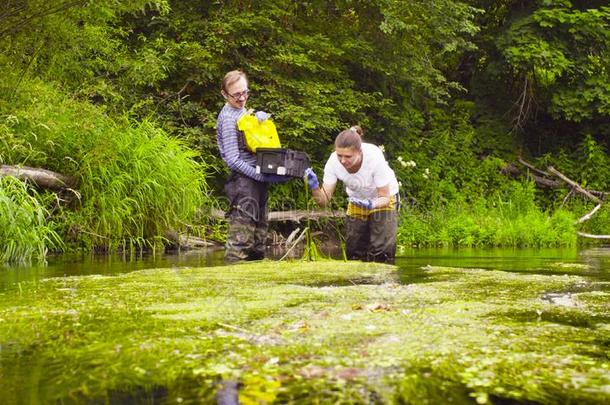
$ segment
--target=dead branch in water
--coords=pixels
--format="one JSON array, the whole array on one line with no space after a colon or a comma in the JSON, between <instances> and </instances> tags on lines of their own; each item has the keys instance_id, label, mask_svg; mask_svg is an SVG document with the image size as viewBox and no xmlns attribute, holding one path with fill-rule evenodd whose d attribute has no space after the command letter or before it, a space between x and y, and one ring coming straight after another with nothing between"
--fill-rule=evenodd
<instances>
[{"instance_id":1,"label":"dead branch in water","mask_svg":"<svg viewBox=\"0 0 610 405\"><path fill-rule=\"evenodd\" d=\"M578 223L582 223L588 220L602 207L602 203L600 203L595 207L588 213L582 217L576 222Z\"/></svg>"},{"instance_id":2,"label":"dead branch in water","mask_svg":"<svg viewBox=\"0 0 610 405\"><path fill-rule=\"evenodd\" d=\"M563 184L556 180L550 179L533 173L529 173L529 175L532 179L538 186L554 188L559 187ZM507 174L514 176L518 176L522 174L522 171L518 167L513 164L509 164L502 169L502 173Z\"/></svg>"},{"instance_id":3,"label":"dead branch in water","mask_svg":"<svg viewBox=\"0 0 610 405\"><path fill-rule=\"evenodd\" d=\"M519 157L518 161L527 168L537 174L530 174L536 183L536 184L557 187L557 183L560 185L565 183L569 186L570 190L564 201L564 204L573 193L578 193L595 202L599 203L589 212L576 221L576 224L580 224L592 218L601 208L604 203L604 199L610 194L610 192L603 192L595 190L590 190L585 188L556 169L552 166L549 166L546 171L541 170ZM586 233L578 231L577 235L588 238L597 239L610 239L610 235L598 235ZM562 183L551 179L548 179L551 175L560 179ZM507 173L515 174L514 169L504 171ZM515 167L513 164L508 166Z\"/></svg>"},{"instance_id":4,"label":"dead branch in water","mask_svg":"<svg viewBox=\"0 0 610 405\"><path fill-rule=\"evenodd\" d=\"M579 231L578 230L577 234L582 237L590 238L595 239L609 239L610 241L610 235L600 235L584 233Z\"/></svg>"},{"instance_id":5,"label":"dead branch in water","mask_svg":"<svg viewBox=\"0 0 610 405\"><path fill-rule=\"evenodd\" d=\"M584 195L590 199L598 203L602 202L600 198L597 197L590 192L586 189L582 187L577 183L561 173L554 168L555 167L549 166L548 171L558 177L562 180L568 184L577 192Z\"/></svg>"}]
</instances>

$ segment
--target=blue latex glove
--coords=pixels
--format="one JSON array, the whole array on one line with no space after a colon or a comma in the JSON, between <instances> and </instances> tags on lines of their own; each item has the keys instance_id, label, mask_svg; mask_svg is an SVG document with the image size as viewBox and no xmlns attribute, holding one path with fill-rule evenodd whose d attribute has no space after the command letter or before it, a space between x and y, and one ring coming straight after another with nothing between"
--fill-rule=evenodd
<instances>
[{"instance_id":1,"label":"blue latex glove","mask_svg":"<svg viewBox=\"0 0 610 405\"><path fill-rule=\"evenodd\" d=\"M367 210L373 209L373 201L370 199L363 199L353 198L351 197L347 200L351 203L362 208L369 209Z\"/></svg>"},{"instance_id":2,"label":"blue latex glove","mask_svg":"<svg viewBox=\"0 0 610 405\"><path fill-rule=\"evenodd\" d=\"M271 115L263 111L257 111L255 114L255 115L259 122L260 123L268 119L269 119L270 116Z\"/></svg>"},{"instance_id":3,"label":"blue latex glove","mask_svg":"<svg viewBox=\"0 0 610 405\"><path fill-rule=\"evenodd\" d=\"M304 173L304 176L308 182L309 188L313 190L318 188L319 186L319 182L317 177L315 173L312 169L313 168L307 168Z\"/></svg>"}]
</instances>

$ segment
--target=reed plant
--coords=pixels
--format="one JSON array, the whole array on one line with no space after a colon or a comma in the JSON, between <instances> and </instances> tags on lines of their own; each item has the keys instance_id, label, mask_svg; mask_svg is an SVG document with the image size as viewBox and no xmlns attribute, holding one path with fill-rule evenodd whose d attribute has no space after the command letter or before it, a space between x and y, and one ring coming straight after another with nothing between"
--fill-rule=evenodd
<instances>
[{"instance_id":1,"label":"reed plant","mask_svg":"<svg viewBox=\"0 0 610 405\"><path fill-rule=\"evenodd\" d=\"M36 81L27 83L13 101L10 116L7 105L0 104L0 114L5 113L1 132L6 135L6 145L0 145L0 155L6 164L21 164L49 169L74 177L77 181L73 191L74 198L71 204L55 211L62 237L73 247L107 250L119 248L150 248L166 244L164 238L167 232L184 230L207 199L206 164L196 160L198 154L148 120L134 123L127 117L109 117L103 109L88 102L71 98L54 86Z\"/></svg>"},{"instance_id":2,"label":"reed plant","mask_svg":"<svg viewBox=\"0 0 610 405\"><path fill-rule=\"evenodd\" d=\"M306 222L306 227L304 231L305 239L304 249L302 259L308 261L316 261L321 259L322 257L311 231L311 219L307 217ZM309 204L314 204L316 203L309 198L310 192L309 187L306 180L304 178L303 184L304 192L306 197L308 198Z\"/></svg>"},{"instance_id":3,"label":"reed plant","mask_svg":"<svg viewBox=\"0 0 610 405\"><path fill-rule=\"evenodd\" d=\"M53 224L47 221L48 212L37 197L38 193L26 183L13 177L0 177L0 263L8 263L38 261L44 261L48 249L62 249L62 241L53 228Z\"/></svg>"},{"instance_id":4,"label":"reed plant","mask_svg":"<svg viewBox=\"0 0 610 405\"><path fill-rule=\"evenodd\" d=\"M150 122L145 121L137 126L113 128L105 142L99 144L82 159L81 166L80 189L83 195L74 226L85 225L83 232L87 234L93 246L112 248L129 246L138 248L152 247L152 241L171 229L183 229L195 215L197 208L204 202L205 186L204 169L194 159L195 153L189 150L179 141L168 136Z\"/></svg>"},{"instance_id":5,"label":"reed plant","mask_svg":"<svg viewBox=\"0 0 610 405\"><path fill-rule=\"evenodd\" d=\"M559 208L551 212L544 211L535 204L535 188L530 182L515 182L506 194L488 198L480 197L472 202L456 199L423 212L408 208L403 209L398 234L398 244L409 246L460 246L537 247L576 246L575 214Z\"/></svg>"}]
</instances>

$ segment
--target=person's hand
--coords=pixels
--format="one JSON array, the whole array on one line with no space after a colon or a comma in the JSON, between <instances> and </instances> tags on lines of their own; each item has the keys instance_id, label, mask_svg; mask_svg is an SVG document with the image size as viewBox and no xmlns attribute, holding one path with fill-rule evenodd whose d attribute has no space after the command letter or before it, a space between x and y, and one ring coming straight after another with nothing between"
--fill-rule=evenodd
<instances>
[{"instance_id":1,"label":"person's hand","mask_svg":"<svg viewBox=\"0 0 610 405\"><path fill-rule=\"evenodd\" d=\"M370 199L363 199L353 198L351 197L347 200L351 203L359 207L363 208L368 209L368 210L373 209L373 201Z\"/></svg>"},{"instance_id":2,"label":"person's hand","mask_svg":"<svg viewBox=\"0 0 610 405\"><path fill-rule=\"evenodd\" d=\"M256 118L258 119L259 123L261 123L266 120L269 119L270 116L271 115L263 111L257 111L255 114Z\"/></svg>"},{"instance_id":3,"label":"person's hand","mask_svg":"<svg viewBox=\"0 0 610 405\"><path fill-rule=\"evenodd\" d=\"M304 173L304 176L307 181L308 185L311 190L316 190L319 186L319 182L317 177L315 173L312 168L307 168Z\"/></svg>"}]
</instances>

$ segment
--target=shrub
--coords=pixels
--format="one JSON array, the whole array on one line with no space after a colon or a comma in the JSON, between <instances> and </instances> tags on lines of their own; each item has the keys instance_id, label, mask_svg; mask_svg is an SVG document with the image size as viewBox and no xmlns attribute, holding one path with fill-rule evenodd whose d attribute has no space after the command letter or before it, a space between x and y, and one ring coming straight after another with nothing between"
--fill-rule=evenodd
<instances>
[{"instance_id":1,"label":"shrub","mask_svg":"<svg viewBox=\"0 0 610 405\"><path fill-rule=\"evenodd\" d=\"M205 165L195 160L196 154L149 121L134 124L125 119L108 117L101 108L68 97L55 87L34 80L22 85L24 90L17 95L11 106L0 104L0 113L5 113L0 130L6 142L0 144L0 156L5 163L41 167L72 176L77 179L74 193L77 197L70 206L57 211L56 217L62 237L74 244L90 248L101 247L105 249L128 245L141 247L163 238L167 231L184 229L206 199Z\"/></svg>"},{"instance_id":2,"label":"shrub","mask_svg":"<svg viewBox=\"0 0 610 405\"><path fill-rule=\"evenodd\" d=\"M563 210L558 210L549 215L535 205L535 189L530 182L523 183L513 182L506 194L487 199L482 197L470 202L456 199L428 211L412 210L404 211L398 233L398 241L401 245L462 246L546 247L555 246L572 246L576 245L575 220L573 214Z\"/></svg>"}]
</instances>

